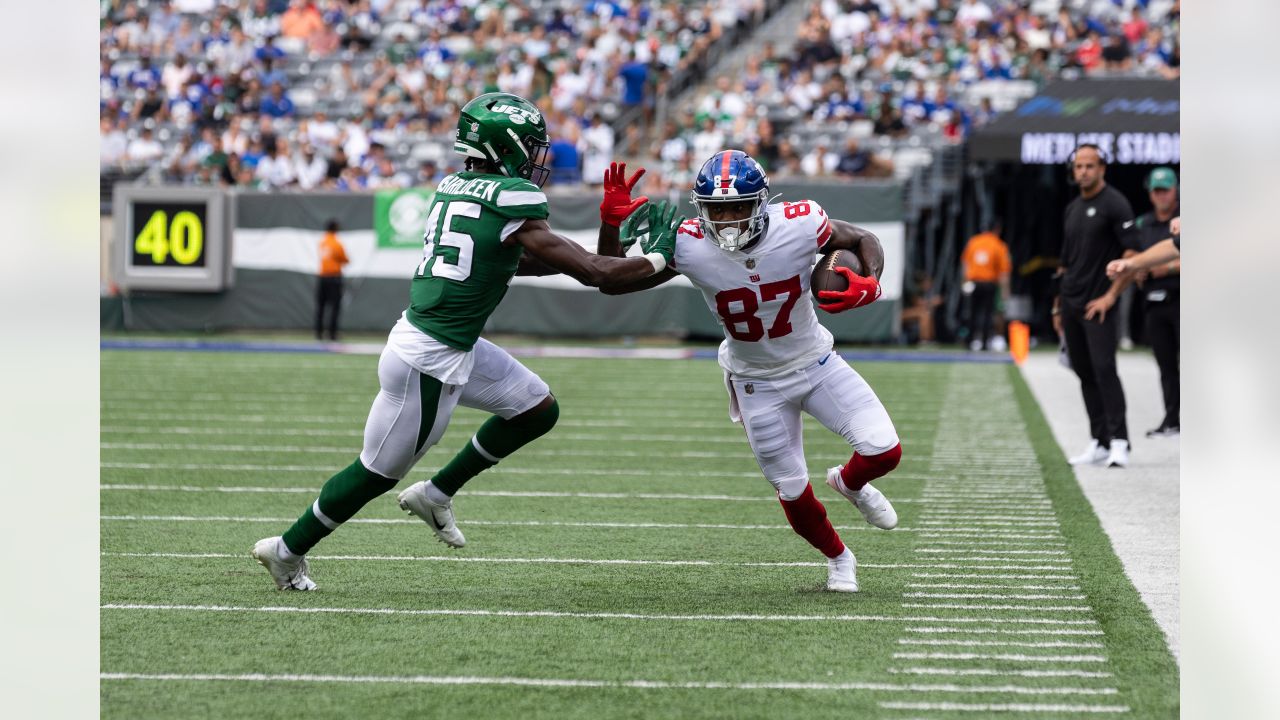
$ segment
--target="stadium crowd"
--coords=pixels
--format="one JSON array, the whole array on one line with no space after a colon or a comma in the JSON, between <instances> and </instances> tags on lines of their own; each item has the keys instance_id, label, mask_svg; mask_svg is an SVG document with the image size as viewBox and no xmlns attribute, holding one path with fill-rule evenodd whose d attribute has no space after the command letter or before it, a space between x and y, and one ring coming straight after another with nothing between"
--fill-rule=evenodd
<instances>
[{"instance_id":1,"label":"stadium crowd","mask_svg":"<svg viewBox=\"0 0 1280 720\"><path fill-rule=\"evenodd\" d=\"M811 3L793 47L781 53L769 42L750 54L741 73L713 78L693 102L655 124L655 99L675 72L700 67L727 29L755 27L764 17L766 0L634 2L627 0L513 0L503 3L451 0L103 0L100 27L101 168L152 182L225 185L243 188L364 190L431 183L460 165L451 148L456 109L480 91L502 90L528 97L546 113L552 145L553 183L597 183L620 144L611 123L626 118L627 144L650 165L649 191L688 187L700 160L729 145L744 148L776 176L884 176L895 170L885 144L918 136L954 143L1017 101L1000 88L1011 83L1030 90L1063 73L1143 73L1177 77L1179 0L823 0Z\"/></svg>"}]
</instances>

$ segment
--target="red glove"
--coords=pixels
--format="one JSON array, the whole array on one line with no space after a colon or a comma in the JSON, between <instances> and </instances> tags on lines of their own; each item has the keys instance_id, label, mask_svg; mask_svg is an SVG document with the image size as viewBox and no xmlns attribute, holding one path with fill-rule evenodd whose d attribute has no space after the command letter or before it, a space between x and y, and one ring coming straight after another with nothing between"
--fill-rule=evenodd
<instances>
[{"instance_id":1,"label":"red glove","mask_svg":"<svg viewBox=\"0 0 1280 720\"><path fill-rule=\"evenodd\" d=\"M631 191L645 172L644 168L639 169L628 181L626 177L626 163L613 162L604 174L604 197L600 207L601 220L606 224L616 227L629 215L649 200L646 195L631 200Z\"/></svg>"},{"instance_id":2,"label":"red glove","mask_svg":"<svg viewBox=\"0 0 1280 720\"><path fill-rule=\"evenodd\" d=\"M882 290L878 280L873 277L864 277L856 274L846 267L836 266L834 270L845 277L849 282L849 287L844 291L819 290L818 297L823 300L832 300L836 302L823 303L819 305L820 309L830 313L836 313L868 305L880 298Z\"/></svg>"}]
</instances>

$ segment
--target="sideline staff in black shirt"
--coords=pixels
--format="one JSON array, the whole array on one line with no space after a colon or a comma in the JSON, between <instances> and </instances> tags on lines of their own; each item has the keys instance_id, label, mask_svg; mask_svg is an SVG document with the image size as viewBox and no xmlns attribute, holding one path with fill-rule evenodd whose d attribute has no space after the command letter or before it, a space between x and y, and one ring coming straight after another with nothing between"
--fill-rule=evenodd
<instances>
[{"instance_id":1,"label":"sideline staff in black shirt","mask_svg":"<svg viewBox=\"0 0 1280 720\"><path fill-rule=\"evenodd\" d=\"M1085 451L1069 460L1074 464L1106 464L1114 468L1127 466L1129 449L1124 392L1116 369L1117 334L1116 314L1110 312L1130 278L1120 277L1113 282L1107 280L1106 264L1121 257L1134 224L1133 210L1124 195L1105 184L1105 160L1096 145L1082 144L1073 155L1071 172L1082 193L1067 206L1064 217L1064 239L1061 259L1059 294L1053 308L1054 327L1064 338L1073 370L1078 375L1093 438Z\"/></svg>"}]
</instances>

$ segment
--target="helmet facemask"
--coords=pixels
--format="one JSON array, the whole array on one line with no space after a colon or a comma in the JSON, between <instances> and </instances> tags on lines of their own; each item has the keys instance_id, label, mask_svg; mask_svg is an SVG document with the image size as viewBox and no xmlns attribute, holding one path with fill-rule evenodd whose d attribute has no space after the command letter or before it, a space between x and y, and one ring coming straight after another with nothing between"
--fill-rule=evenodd
<instances>
[{"instance_id":1,"label":"helmet facemask","mask_svg":"<svg viewBox=\"0 0 1280 720\"><path fill-rule=\"evenodd\" d=\"M691 192L691 200L698 212L699 223L705 233L721 248L728 251L736 251L752 243L764 233L767 223L768 190L762 190L755 195L702 196ZM728 203L739 203L751 202L750 212L747 217L734 220L712 220L710 212L711 208ZM748 223L745 231L740 230L740 225L744 220Z\"/></svg>"},{"instance_id":2,"label":"helmet facemask","mask_svg":"<svg viewBox=\"0 0 1280 720\"><path fill-rule=\"evenodd\" d=\"M550 176L550 171L546 164L549 153L549 143L544 139L528 136L522 140L512 131L508 131L516 141L516 147L524 151L525 159L514 168L516 176L529 180L539 187L542 187Z\"/></svg>"}]
</instances>

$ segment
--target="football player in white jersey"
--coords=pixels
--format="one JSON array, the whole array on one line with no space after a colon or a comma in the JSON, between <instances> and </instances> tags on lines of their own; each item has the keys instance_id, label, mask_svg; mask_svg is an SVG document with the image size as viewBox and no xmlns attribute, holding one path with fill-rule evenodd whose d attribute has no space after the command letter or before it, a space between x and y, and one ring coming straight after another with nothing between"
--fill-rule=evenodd
<instances>
[{"instance_id":1,"label":"football player in white jersey","mask_svg":"<svg viewBox=\"0 0 1280 720\"><path fill-rule=\"evenodd\" d=\"M700 169L691 196L699 215L680 224L673 260L664 271L633 284L600 286L603 293L620 294L652 288L682 273L699 289L726 333L718 354L729 396L729 417L744 426L748 441L765 478L773 485L792 529L829 558L828 590L857 592L856 559L829 522L824 505L813 495L803 451L801 410L850 442L854 452L848 461L827 471L826 483L852 503L869 523L884 530L896 527L897 515L889 501L870 482L894 470L901 458L901 444L886 409L866 381L833 350L833 335L819 323L809 298L811 273L818 252L842 248L857 254L869 278L838 268L851 283L845 292L821 291L822 310L839 312L869 304L879 298L884 259L879 240L871 233L843 221L830 219L816 202L806 200L769 205L768 179L758 163L739 149L717 152ZM622 241L602 232L599 254L619 256L624 252ZM605 193L630 193L619 177L606 174Z\"/></svg>"}]
</instances>

